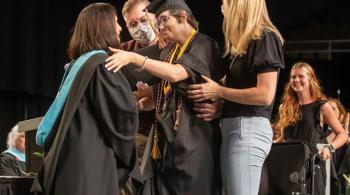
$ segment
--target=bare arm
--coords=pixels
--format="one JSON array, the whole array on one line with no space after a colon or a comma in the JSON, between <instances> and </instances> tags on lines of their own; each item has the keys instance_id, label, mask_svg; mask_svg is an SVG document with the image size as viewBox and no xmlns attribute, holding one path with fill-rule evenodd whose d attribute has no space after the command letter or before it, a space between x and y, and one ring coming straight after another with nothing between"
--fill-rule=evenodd
<instances>
[{"instance_id":1,"label":"bare arm","mask_svg":"<svg viewBox=\"0 0 350 195\"><path fill-rule=\"evenodd\" d=\"M345 117L343 126L344 130L347 135L348 139L347 137L347 144L349 144L350 142L349 131L349 127L350 115L348 112ZM328 137L327 135L327 139L328 143L332 143L336 136L336 135L333 131Z\"/></svg>"},{"instance_id":2,"label":"bare arm","mask_svg":"<svg viewBox=\"0 0 350 195\"><path fill-rule=\"evenodd\" d=\"M111 51L116 52L106 60L107 64L104 66L110 71L117 72L121 68L126 65L131 63L144 70L152 74L157 77L170 82L176 82L184 80L188 78L189 76L187 72L183 66L179 64L172 64L156 60L151 59L147 59L143 56L136 53L130 52L125 51L111 48Z\"/></svg>"},{"instance_id":3,"label":"bare arm","mask_svg":"<svg viewBox=\"0 0 350 195\"><path fill-rule=\"evenodd\" d=\"M328 124L328 125L332 130L335 135L335 136L332 142L331 143L334 147L336 149L341 147L347 141L348 137L345 132L344 129L339 121L336 116L329 103L325 103L325 104L321 106L321 115L323 116L324 122Z\"/></svg>"},{"instance_id":4,"label":"bare arm","mask_svg":"<svg viewBox=\"0 0 350 195\"><path fill-rule=\"evenodd\" d=\"M269 72L265 73L262 73L257 75L257 83L256 87L245 89L234 89L230 88L222 87L219 93L223 99L236 102L242 104L267 106L271 104L274 98L277 85L277 72Z\"/></svg>"}]
</instances>

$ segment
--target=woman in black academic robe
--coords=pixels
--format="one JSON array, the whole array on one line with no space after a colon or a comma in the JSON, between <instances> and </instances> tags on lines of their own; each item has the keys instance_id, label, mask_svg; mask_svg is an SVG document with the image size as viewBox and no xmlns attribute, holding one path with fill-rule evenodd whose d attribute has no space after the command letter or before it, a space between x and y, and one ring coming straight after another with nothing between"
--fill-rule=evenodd
<instances>
[{"instance_id":1,"label":"woman in black academic robe","mask_svg":"<svg viewBox=\"0 0 350 195\"><path fill-rule=\"evenodd\" d=\"M121 29L117 21L116 12L113 6L103 3L94 3L83 9L77 20L68 51L72 62L67 70L68 74L64 78L64 84L60 89L59 95L63 90L71 72L79 63L82 58L92 52L97 52L83 62L73 81L67 98L58 117L44 142L45 158L37 181L33 183L32 191L45 194L70 195L82 194L86 195L119 194L121 185L125 182L129 175L137 179L138 174L138 164L135 158L135 149L134 145L135 137L138 126L138 116L136 106L136 101L133 95L128 82L122 72L113 74L105 70L104 61L108 57L105 52L109 46L118 46L119 36ZM51 120L45 114L44 120Z\"/></svg>"}]
</instances>

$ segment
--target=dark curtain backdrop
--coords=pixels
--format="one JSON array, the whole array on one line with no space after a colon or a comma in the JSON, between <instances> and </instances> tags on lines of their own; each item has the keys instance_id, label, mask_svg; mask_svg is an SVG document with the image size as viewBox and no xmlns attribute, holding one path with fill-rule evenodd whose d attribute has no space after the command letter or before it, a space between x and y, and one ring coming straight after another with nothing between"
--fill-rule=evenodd
<instances>
[{"instance_id":1,"label":"dark curtain backdrop","mask_svg":"<svg viewBox=\"0 0 350 195\"><path fill-rule=\"evenodd\" d=\"M12 126L18 121L43 115L56 94L63 72L63 65L69 62L66 53L71 30L78 15L82 8L95 1L83 0L60 1L54 0L35 0L31 1L19 0L2 1L0 5L0 134L0 151L5 148L6 135ZM300 0L287 1L275 0L266 0L272 20L281 31L287 40L324 39L339 39L350 38L350 32L348 23L350 6L347 0L310 0L306 1ZM313 59L305 59L315 65L328 95L336 96L336 88L341 87L341 97L344 103L349 107L349 92L347 88L348 78L345 68L349 65L349 54L331 59L333 61ZM223 47L223 37L221 32L222 16L220 9L222 0L186 0L200 24L200 31L213 37ZM117 7L121 24L125 26L120 13L125 0L111 0L105 1ZM288 71L283 71L281 77L276 104L287 77ZM130 36L125 28L122 32L122 40L127 41ZM300 58L286 59L288 67Z\"/></svg>"}]
</instances>

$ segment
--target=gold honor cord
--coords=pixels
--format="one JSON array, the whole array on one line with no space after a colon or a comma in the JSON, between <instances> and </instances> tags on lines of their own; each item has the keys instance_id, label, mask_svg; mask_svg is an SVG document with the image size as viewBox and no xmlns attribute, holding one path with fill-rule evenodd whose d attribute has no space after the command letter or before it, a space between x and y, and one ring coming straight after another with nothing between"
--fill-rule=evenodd
<instances>
[{"instance_id":1,"label":"gold honor cord","mask_svg":"<svg viewBox=\"0 0 350 195\"><path fill-rule=\"evenodd\" d=\"M179 53L177 57L177 60L181 57L191 41L195 35L198 31L194 29L192 30L194 31L192 31L190 36L185 42L181 48ZM177 45L178 47L178 44Z\"/></svg>"},{"instance_id":2,"label":"gold honor cord","mask_svg":"<svg viewBox=\"0 0 350 195\"><path fill-rule=\"evenodd\" d=\"M197 32L194 28L193 31L192 31L190 36L185 42L181 48L178 54L176 59L178 60L183 54L188 46L190 42L193 38ZM176 46L173 52L169 61L169 63L171 63L172 64L176 53L179 47L180 47L177 43ZM164 89L164 94L168 94L167 93L170 89L171 87L170 82L167 81L165 86Z\"/></svg>"}]
</instances>

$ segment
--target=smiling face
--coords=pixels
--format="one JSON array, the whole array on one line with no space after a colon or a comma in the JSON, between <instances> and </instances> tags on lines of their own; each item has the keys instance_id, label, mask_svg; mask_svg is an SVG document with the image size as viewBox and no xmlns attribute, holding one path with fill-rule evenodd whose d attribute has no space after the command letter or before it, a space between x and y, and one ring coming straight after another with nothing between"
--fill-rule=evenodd
<instances>
[{"instance_id":1,"label":"smiling face","mask_svg":"<svg viewBox=\"0 0 350 195\"><path fill-rule=\"evenodd\" d=\"M291 74L290 81L292 89L297 93L306 92L310 92L310 78L307 72L307 71L302 68L301 68L298 67L291 70Z\"/></svg>"},{"instance_id":2,"label":"smiling face","mask_svg":"<svg viewBox=\"0 0 350 195\"><path fill-rule=\"evenodd\" d=\"M179 26L179 22L177 20L174 16L174 14L171 14L169 10L160 14L157 18L157 25L161 34L165 39L170 41L172 42L176 42L177 40L177 30Z\"/></svg>"}]
</instances>

